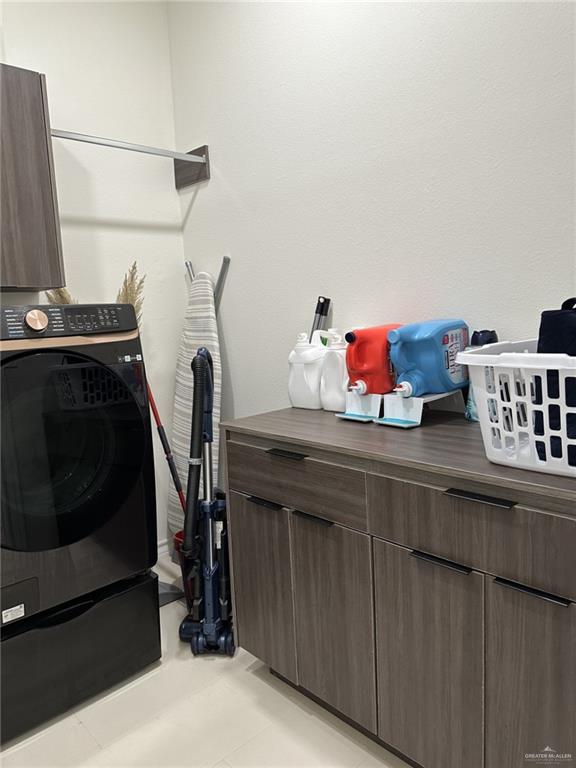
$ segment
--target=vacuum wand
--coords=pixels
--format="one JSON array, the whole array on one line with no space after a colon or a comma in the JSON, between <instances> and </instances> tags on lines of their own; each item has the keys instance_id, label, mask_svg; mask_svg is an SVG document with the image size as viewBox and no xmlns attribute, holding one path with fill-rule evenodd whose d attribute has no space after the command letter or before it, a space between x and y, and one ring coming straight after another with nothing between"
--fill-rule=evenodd
<instances>
[{"instance_id":1,"label":"vacuum wand","mask_svg":"<svg viewBox=\"0 0 576 768\"><path fill-rule=\"evenodd\" d=\"M186 496L186 506L182 550L189 558L195 550L195 539L198 529L198 508L201 471L204 467L204 490L207 490L206 485L212 486L212 458L211 449L213 438L213 364L210 352L204 347L200 347L191 364L194 383L188 482ZM211 472L207 479L207 470ZM209 452L205 449L209 445Z\"/></svg>"},{"instance_id":2,"label":"vacuum wand","mask_svg":"<svg viewBox=\"0 0 576 768\"><path fill-rule=\"evenodd\" d=\"M331 299L323 296L319 296L317 302L312 328L309 340L311 344L313 335L316 330L323 330L325 327L331 302Z\"/></svg>"}]
</instances>

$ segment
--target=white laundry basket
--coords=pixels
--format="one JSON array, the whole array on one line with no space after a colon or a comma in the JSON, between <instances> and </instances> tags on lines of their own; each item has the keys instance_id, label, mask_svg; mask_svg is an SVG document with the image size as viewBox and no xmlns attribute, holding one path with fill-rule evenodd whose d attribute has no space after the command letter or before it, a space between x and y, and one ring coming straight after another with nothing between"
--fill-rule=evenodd
<instances>
[{"instance_id":1,"label":"white laundry basket","mask_svg":"<svg viewBox=\"0 0 576 768\"><path fill-rule=\"evenodd\" d=\"M468 366L479 417L485 450L488 458L492 462L554 474L576 477L576 357L560 354L538 354L536 339L527 341L494 343L460 352L456 361Z\"/></svg>"}]
</instances>

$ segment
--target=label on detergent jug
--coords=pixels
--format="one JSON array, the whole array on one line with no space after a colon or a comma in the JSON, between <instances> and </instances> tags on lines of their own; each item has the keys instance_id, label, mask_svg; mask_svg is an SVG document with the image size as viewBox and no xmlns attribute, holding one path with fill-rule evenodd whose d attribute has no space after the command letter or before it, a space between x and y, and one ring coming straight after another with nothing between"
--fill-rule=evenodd
<instances>
[{"instance_id":1,"label":"label on detergent jug","mask_svg":"<svg viewBox=\"0 0 576 768\"><path fill-rule=\"evenodd\" d=\"M466 381L468 377L466 367L456 362L457 354L468 346L468 332L466 328L459 328L451 331L443 335L442 344L444 348L445 367L451 380L456 384L460 384Z\"/></svg>"}]
</instances>

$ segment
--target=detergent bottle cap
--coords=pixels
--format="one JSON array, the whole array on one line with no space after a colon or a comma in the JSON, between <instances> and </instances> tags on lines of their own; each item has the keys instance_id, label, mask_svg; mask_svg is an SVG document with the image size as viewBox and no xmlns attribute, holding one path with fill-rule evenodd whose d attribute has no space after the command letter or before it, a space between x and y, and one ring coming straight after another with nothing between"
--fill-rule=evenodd
<instances>
[{"instance_id":1,"label":"detergent bottle cap","mask_svg":"<svg viewBox=\"0 0 576 768\"><path fill-rule=\"evenodd\" d=\"M361 395L366 394L367 390L367 384L362 380L360 379L354 384L349 387L350 391L354 391Z\"/></svg>"},{"instance_id":2,"label":"detergent bottle cap","mask_svg":"<svg viewBox=\"0 0 576 768\"><path fill-rule=\"evenodd\" d=\"M412 384L408 381L403 381L398 383L394 390L397 394L403 397L411 397L413 393L414 389Z\"/></svg>"},{"instance_id":3,"label":"detergent bottle cap","mask_svg":"<svg viewBox=\"0 0 576 768\"><path fill-rule=\"evenodd\" d=\"M329 336L327 331L318 329L312 333L311 344L318 347L326 348L329 340Z\"/></svg>"},{"instance_id":4,"label":"detergent bottle cap","mask_svg":"<svg viewBox=\"0 0 576 768\"><path fill-rule=\"evenodd\" d=\"M475 330L472 335L470 346L482 346L498 342L498 336L496 330Z\"/></svg>"},{"instance_id":5,"label":"detergent bottle cap","mask_svg":"<svg viewBox=\"0 0 576 768\"><path fill-rule=\"evenodd\" d=\"M339 329L335 328L328 328L328 345L329 349L346 349L346 343Z\"/></svg>"},{"instance_id":6,"label":"detergent bottle cap","mask_svg":"<svg viewBox=\"0 0 576 768\"><path fill-rule=\"evenodd\" d=\"M300 333L299 332L297 339L296 346L307 346L309 345L308 334L304 332Z\"/></svg>"}]
</instances>

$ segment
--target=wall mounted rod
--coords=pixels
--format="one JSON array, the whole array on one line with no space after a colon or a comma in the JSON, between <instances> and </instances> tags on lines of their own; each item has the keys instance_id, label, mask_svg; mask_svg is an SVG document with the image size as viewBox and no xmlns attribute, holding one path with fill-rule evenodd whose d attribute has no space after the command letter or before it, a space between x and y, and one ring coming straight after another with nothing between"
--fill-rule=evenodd
<instances>
[{"instance_id":1,"label":"wall mounted rod","mask_svg":"<svg viewBox=\"0 0 576 768\"><path fill-rule=\"evenodd\" d=\"M218 313L224 287L224 285L231 260L229 256L224 256L219 275L216 284L214 293L215 299L215 305L216 313Z\"/></svg>"},{"instance_id":2,"label":"wall mounted rod","mask_svg":"<svg viewBox=\"0 0 576 768\"><path fill-rule=\"evenodd\" d=\"M52 137L72 140L125 150L160 156L187 162L206 164L206 158L201 156L181 153L173 151L114 140L83 134L52 129L51 132Z\"/></svg>"}]
</instances>

